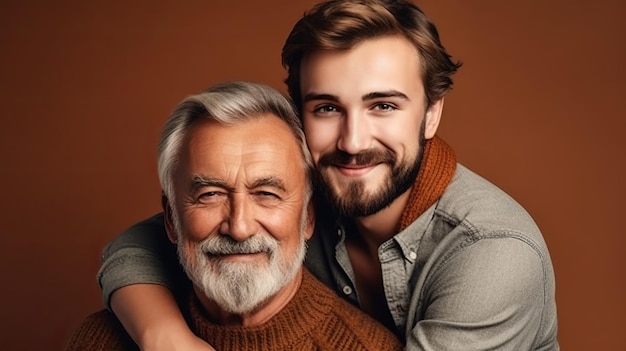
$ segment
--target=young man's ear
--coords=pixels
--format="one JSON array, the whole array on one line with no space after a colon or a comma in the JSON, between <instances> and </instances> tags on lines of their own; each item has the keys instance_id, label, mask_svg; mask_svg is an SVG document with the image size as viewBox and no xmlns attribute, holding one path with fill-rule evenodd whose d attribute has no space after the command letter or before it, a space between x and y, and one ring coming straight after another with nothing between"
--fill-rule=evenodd
<instances>
[{"instance_id":1,"label":"young man's ear","mask_svg":"<svg viewBox=\"0 0 626 351\"><path fill-rule=\"evenodd\" d=\"M431 139L435 134L438 128L443 109L444 103L444 99L443 97L438 100L432 103L428 108L426 112L425 117L424 133L425 139Z\"/></svg>"},{"instance_id":2,"label":"young man's ear","mask_svg":"<svg viewBox=\"0 0 626 351\"><path fill-rule=\"evenodd\" d=\"M172 243L177 243L178 238L178 234L176 230L176 226L174 225L173 218L172 209L166 195L162 191L161 200L161 204L163 209L164 215L164 222L166 231L169 238Z\"/></svg>"}]
</instances>

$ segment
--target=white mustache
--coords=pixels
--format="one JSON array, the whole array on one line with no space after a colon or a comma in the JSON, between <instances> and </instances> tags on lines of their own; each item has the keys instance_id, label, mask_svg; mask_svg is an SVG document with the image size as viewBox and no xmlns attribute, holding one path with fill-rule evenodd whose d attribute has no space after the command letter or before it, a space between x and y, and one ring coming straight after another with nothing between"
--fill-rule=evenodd
<instances>
[{"instance_id":1,"label":"white mustache","mask_svg":"<svg viewBox=\"0 0 626 351\"><path fill-rule=\"evenodd\" d=\"M255 235L244 241L237 241L226 235L217 235L205 239L198 247L203 253L214 256L238 254L268 253L271 257L277 249L278 251L278 244L276 240L265 235Z\"/></svg>"}]
</instances>

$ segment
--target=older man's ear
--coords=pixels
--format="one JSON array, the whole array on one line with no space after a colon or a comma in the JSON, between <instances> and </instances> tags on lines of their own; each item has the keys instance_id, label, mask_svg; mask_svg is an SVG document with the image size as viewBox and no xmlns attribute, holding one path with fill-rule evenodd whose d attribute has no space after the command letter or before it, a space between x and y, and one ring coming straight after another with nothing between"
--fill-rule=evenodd
<instances>
[{"instance_id":1,"label":"older man's ear","mask_svg":"<svg viewBox=\"0 0 626 351\"><path fill-rule=\"evenodd\" d=\"M307 240L311 238L314 232L315 226L315 218L314 201L310 200L308 204L307 209L307 215L305 233L305 239Z\"/></svg>"},{"instance_id":2,"label":"older man's ear","mask_svg":"<svg viewBox=\"0 0 626 351\"><path fill-rule=\"evenodd\" d=\"M161 200L161 204L163 209L164 215L164 222L166 231L169 238L172 243L177 243L178 235L176 228L173 221L172 213L172 209L169 201L165 194L162 191Z\"/></svg>"}]
</instances>

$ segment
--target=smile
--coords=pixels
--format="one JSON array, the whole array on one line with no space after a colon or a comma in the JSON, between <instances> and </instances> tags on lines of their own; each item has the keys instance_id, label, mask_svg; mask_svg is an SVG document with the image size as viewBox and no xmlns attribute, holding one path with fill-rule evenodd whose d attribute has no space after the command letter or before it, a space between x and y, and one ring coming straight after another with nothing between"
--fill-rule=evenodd
<instances>
[{"instance_id":1,"label":"smile","mask_svg":"<svg viewBox=\"0 0 626 351\"><path fill-rule=\"evenodd\" d=\"M364 165L349 164L347 165L335 165L336 169L343 175L349 177L357 177L362 176L368 173L378 165L374 164Z\"/></svg>"}]
</instances>

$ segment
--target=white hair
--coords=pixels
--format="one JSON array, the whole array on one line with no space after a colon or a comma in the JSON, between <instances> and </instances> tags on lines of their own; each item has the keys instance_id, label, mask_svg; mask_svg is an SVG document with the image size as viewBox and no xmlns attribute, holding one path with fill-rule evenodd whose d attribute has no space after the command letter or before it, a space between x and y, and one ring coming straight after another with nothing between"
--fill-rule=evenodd
<instances>
[{"instance_id":1,"label":"white hair","mask_svg":"<svg viewBox=\"0 0 626 351\"><path fill-rule=\"evenodd\" d=\"M270 114L279 118L285 122L291 130L300 147L303 158L307 183L305 200L309 200L312 192L311 177L313 166L312 158L307 146L301 122L289 100L282 95L276 90L268 86L249 82L234 81L216 85L198 94L187 97L174 109L166 123L161 134L158 150L158 174L162 190L171 203L174 198L173 174L177 167L180 150L186 134L195 121L202 118L207 118L225 124L238 124Z\"/></svg>"}]
</instances>

